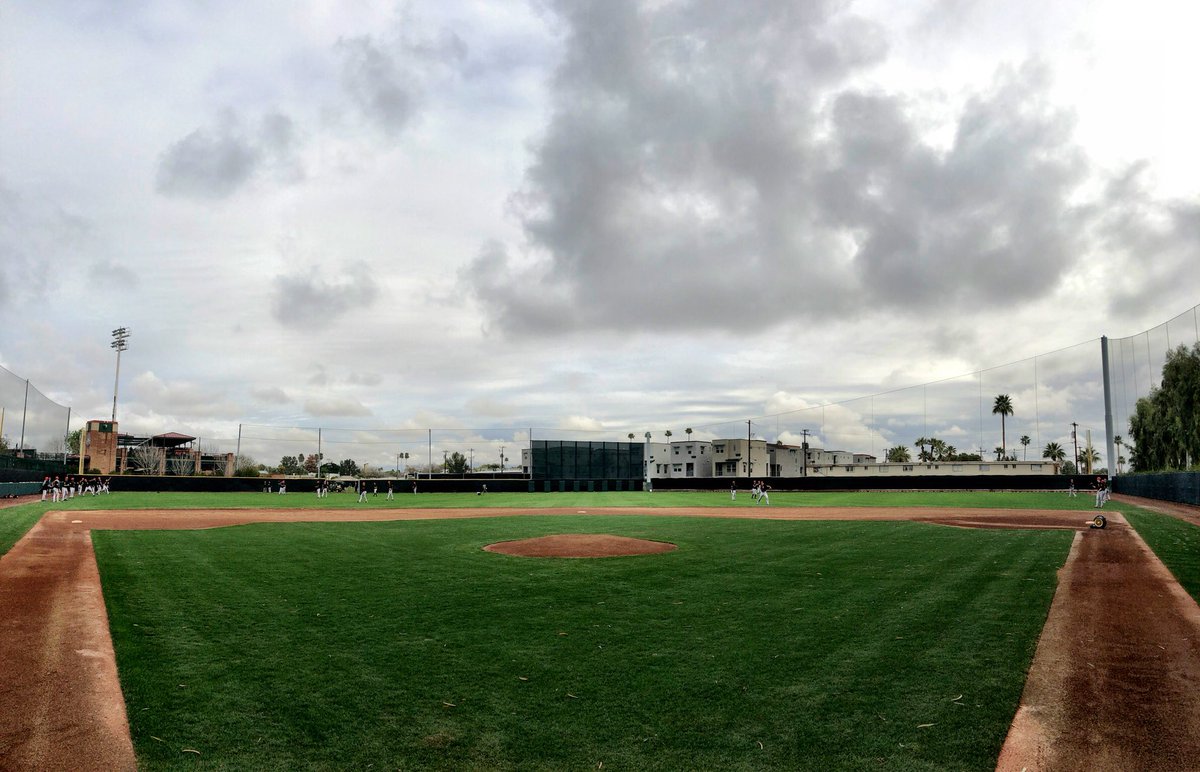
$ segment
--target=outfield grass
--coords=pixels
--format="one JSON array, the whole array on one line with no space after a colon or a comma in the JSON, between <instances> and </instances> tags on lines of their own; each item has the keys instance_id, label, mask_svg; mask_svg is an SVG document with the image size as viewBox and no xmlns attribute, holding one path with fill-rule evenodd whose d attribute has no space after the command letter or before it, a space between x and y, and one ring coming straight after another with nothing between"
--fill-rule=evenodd
<instances>
[{"instance_id":1,"label":"outfield grass","mask_svg":"<svg viewBox=\"0 0 1200 772\"><path fill-rule=\"evenodd\" d=\"M991 769L1013 715L1072 533L1053 531L964 530L916 523L792 522L623 516L584 518L537 517L357 524L275 524L197 531L93 532L135 746L142 768L331 769L625 769ZM526 559L481 552L492 541L566 532L603 532L676 542L680 549L664 555L596 560ZM576 501L573 494L537 494L535 501Z\"/></svg>"},{"instance_id":2,"label":"outfield grass","mask_svg":"<svg viewBox=\"0 0 1200 772\"><path fill-rule=\"evenodd\" d=\"M3 555L33 527L45 511L46 507L39 503L32 503L0 509L0 556Z\"/></svg>"},{"instance_id":3,"label":"outfield grass","mask_svg":"<svg viewBox=\"0 0 1200 772\"><path fill-rule=\"evenodd\" d=\"M398 493L392 502L385 495L369 496L361 505L353 493L334 494L318 499L313 493L266 494L259 492L237 493L153 493L118 492L105 496L83 496L55 505L56 509L84 510L92 509L251 508L320 509L510 507L546 508L553 507L587 508L592 507L757 507L746 491L741 491L734 502L727 491L659 491L654 493L634 492L493 493L481 496L467 493ZM1086 510L1092 509L1093 499L1085 494L1071 499L1064 493L1049 492L965 491L900 491L800 492L775 491L770 494L771 505L789 507L907 507L914 506L988 508ZM1124 511L1125 506L1111 501L1110 507Z\"/></svg>"},{"instance_id":4,"label":"outfield grass","mask_svg":"<svg viewBox=\"0 0 1200 772\"><path fill-rule=\"evenodd\" d=\"M1178 518L1138 508L1130 508L1123 513L1127 519L1193 598L1200 602L1200 528Z\"/></svg>"}]
</instances>

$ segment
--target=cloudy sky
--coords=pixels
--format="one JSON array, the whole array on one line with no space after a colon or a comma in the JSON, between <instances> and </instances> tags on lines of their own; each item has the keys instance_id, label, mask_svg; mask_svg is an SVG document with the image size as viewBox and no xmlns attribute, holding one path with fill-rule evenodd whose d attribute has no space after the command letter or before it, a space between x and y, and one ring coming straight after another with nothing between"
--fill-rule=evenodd
<instances>
[{"instance_id":1,"label":"cloudy sky","mask_svg":"<svg viewBox=\"0 0 1200 772\"><path fill-rule=\"evenodd\" d=\"M0 365L72 411L72 426L111 415L115 362L109 330L133 330L122 364L118 418L126 432L185 431L230 452L238 436L307 438L314 427L362 430L344 454L379 464L400 450L474 449L480 461L529 436L608 440L693 427L697 437L741 436L792 439L808 428L820 444L870 452L932 432L967 450L1001 444L989 402L1001 389L1015 394L1015 431L1062 442L1072 419L1098 430L1098 336L1130 336L1200 304L1200 108L1192 96L1200 54L1192 39L1200 11L1180 2L932 0L921 2L535 0L531 2L81 2L8 0L0 17ZM279 448L247 440L245 449L276 462Z\"/></svg>"}]
</instances>

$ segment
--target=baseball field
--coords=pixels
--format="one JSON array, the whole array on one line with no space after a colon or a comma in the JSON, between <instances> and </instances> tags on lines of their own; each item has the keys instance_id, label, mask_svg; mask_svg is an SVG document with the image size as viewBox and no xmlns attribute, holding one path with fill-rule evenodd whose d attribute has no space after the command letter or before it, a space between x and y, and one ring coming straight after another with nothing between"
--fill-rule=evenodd
<instances>
[{"instance_id":1,"label":"baseball field","mask_svg":"<svg viewBox=\"0 0 1200 772\"><path fill-rule=\"evenodd\" d=\"M432 494L380 497L244 494L117 494L50 505L34 502L0 511L0 606L8 623L0 638L7 667L0 690L0 766L168 769L995 769L1114 768L1148 758L1157 769L1185 769L1200 756L1200 617L1194 597L1200 587L1200 524L1122 502L1109 503L1107 530L1087 529L1093 501L1049 493L773 493L771 508L723 493ZM634 541L662 551L616 555Z\"/></svg>"}]
</instances>

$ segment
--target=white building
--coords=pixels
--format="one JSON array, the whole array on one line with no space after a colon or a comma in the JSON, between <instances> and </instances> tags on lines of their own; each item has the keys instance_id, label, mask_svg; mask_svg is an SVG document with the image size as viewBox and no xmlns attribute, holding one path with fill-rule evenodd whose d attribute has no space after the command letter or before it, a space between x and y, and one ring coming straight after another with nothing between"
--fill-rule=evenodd
<instances>
[{"instance_id":1,"label":"white building","mask_svg":"<svg viewBox=\"0 0 1200 772\"><path fill-rule=\"evenodd\" d=\"M770 477L770 457L765 440L729 439L712 440L712 477Z\"/></svg>"}]
</instances>

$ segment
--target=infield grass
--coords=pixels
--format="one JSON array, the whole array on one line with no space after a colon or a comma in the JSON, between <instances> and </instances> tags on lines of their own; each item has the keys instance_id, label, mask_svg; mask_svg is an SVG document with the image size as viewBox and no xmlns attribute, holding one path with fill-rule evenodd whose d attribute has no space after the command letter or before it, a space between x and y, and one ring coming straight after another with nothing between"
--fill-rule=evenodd
<instances>
[{"instance_id":1,"label":"infield grass","mask_svg":"<svg viewBox=\"0 0 1200 772\"><path fill-rule=\"evenodd\" d=\"M534 517L380 523L269 524L199 531L92 532L135 746L142 769L598 769L993 769L1073 535L1062 531L968 530L905 522L792 522L627 515L619 517ZM675 542L679 550L655 556L585 560L516 558L481 551L494 541L572 532L615 534ZM561 500L574 494L537 494L536 500Z\"/></svg>"}]
</instances>

